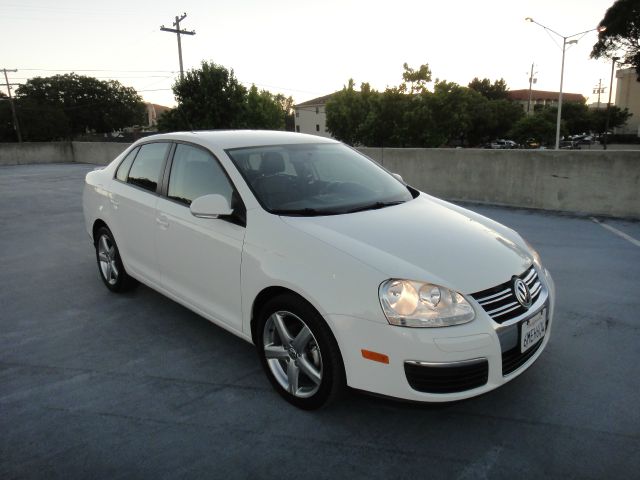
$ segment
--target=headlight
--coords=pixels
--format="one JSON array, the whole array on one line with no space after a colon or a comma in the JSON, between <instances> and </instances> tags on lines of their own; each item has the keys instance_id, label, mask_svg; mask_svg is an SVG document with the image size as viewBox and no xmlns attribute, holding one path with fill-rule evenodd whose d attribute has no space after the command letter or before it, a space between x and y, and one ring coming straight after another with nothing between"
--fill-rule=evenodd
<instances>
[{"instance_id":1,"label":"headlight","mask_svg":"<svg viewBox=\"0 0 640 480\"><path fill-rule=\"evenodd\" d=\"M398 279L391 279L382 283L379 290L380 301L387 320L393 325L409 327L443 327L467 323L473 320L475 316L474 310L461 294L446 288L434 284Z\"/></svg>"}]
</instances>

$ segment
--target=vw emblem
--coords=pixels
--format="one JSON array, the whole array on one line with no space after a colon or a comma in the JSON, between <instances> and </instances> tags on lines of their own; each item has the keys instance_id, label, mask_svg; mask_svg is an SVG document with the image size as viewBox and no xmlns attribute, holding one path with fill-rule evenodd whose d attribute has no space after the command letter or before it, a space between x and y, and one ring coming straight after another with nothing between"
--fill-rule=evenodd
<instances>
[{"instance_id":1,"label":"vw emblem","mask_svg":"<svg viewBox=\"0 0 640 480\"><path fill-rule=\"evenodd\" d=\"M513 285L513 291L515 296L517 300L524 308L528 308L531 306L532 302L531 294L527 285L522 279L515 277Z\"/></svg>"}]
</instances>

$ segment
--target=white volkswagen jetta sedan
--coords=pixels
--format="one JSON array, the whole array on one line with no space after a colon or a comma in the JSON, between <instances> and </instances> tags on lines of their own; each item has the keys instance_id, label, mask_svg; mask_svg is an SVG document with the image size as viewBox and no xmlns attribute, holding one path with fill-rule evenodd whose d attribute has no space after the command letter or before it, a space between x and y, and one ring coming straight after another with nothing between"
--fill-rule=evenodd
<instances>
[{"instance_id":1,"label":"white volkswagen jetta sedan","mask_svg":"<svg viewBox=\"0 0 640 480\"><path fill-rule=\"evenodd\" d=\"M301 134L265 131L214 131L156 135L137 141L106 167L87 174L83 203L86 226L95 246L98 269L106 287L117 293L140 281L256 346L264 371L277 391L292 404L308 409L320 407L335 397L345 385L377 394L416 401L438 402L457 400L481 394L512 380L533 364L548 343L554 308L554 284L535 251L514 231L483 216L420 192L355 150L333 140Z\"/></svg>"}]
</instances>

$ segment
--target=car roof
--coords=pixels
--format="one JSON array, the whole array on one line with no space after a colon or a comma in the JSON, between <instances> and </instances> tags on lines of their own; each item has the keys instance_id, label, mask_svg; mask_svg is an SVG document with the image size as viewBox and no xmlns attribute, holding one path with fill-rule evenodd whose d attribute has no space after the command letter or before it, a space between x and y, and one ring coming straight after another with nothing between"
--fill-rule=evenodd
<instances>
[{"instance_id":1,"label":"car roof","mask_svg":"<svg viewBox=\"0 0 640 480\"><path fill-rule=\"evenodd\" d=\"M201 145L215 148L228 149L258 146L290 144L321 143L338 143L335 139L293 132L276 131L266 130L210 130L203 131L178 132L148 136L140 140L143 142L154 140L179 140L196 143Z\"/></svg>"}]
</instances>

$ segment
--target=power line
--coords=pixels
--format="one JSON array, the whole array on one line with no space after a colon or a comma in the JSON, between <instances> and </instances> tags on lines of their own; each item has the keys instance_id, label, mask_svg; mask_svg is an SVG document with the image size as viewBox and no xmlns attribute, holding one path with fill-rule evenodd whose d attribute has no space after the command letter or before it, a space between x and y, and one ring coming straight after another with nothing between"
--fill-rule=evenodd
<instances>
[{"instance_id":1,"label":"power line","mask_svg":"<svg viewBox=\"0 0 640 480\"><path fill-rule=\"evenodd\" d=\"M108 72L131 73L160 73L175 74L179 73L178 71L160 70L130 70L108 69L84 69L80 68L60 69L30 68L20 68L21 71L55 72ZM322 95L325 93L321 92L311 91L286 87L264 84L243 80L238 80L244 85L255 85L261 88L270 88L280 90L316 95ZM114 75L113 76L95 77L96 78L157 78L164 77L161 75L150 75L142 77L129 77ZM26 77L19 77L22 79ZM32 78L33 77L29 77L25 79ZM165 78L170 78L170 76Z\"/></svg>"},{"instance_id":2,"label":"power line","mask_svg":"<svg viewBox=\"0 0 640 480\"><path fill-rule=\"evenodd\" d=\"M33 71L56 72L110 72L133 73L169 73L173 74L177 73L176 71L160 70L128 70L106 69L73 69L75 68L67 69L52 69L30 68L21 68L21 71Z\"/></svg>"},{"instance_id":3,"label":"power line","mask_svg":"<svg viewBox=\"0 0 640 480\"><path fill-rule=\"evenodd\" d=\"M183 65L182 56L181 39L181 35L195 35L195 30L190 31L182 30L180 28L180 22L185 19L188 14L184 13L181 17L176 16L173 24L176 28L175 29L167 28L162 25L160 28L161 31L168 31L166 32L176 33L177 37L180 71L180 75L181 81L183 78Z\"/></svg>"},{"instance_id":4,"label":"power line","mask_svg":"<svg viewBox=\"0 0 640 480\"><path fill-rule=\"evenodd\" d=\"M149 75L129 76L125 76L113 75L111 76L96 76L91 78L102 79L135 79L156 78L163 79L167 78L171 78L171 75L167 76L168 75ZM29 80L35 77L14 77L14 80Z\"/></svg>"},{"instance_id":5,"label":"power line","mask_svg":"<svg viewBox=\"0 0 640 480\"><path fill-rule=\"evenodd\" d=\"M145 88L160 82L174 78L180 72L165 70L146 70L92 69L79 68L61 69L35 68L21 68L20 71L37 72L68 72L72 73L81 72L99 72L106 73L110 72L131 73L167 73L171 75L148 75L132 76L122 75L98 76L93 78L104 79L145 79L143 78L155 79L140 89L136 89L137 92L146 92L169 91L173 88L165 88L151 89ZM283 92L294 92L315 95L321 95L324 93L312 91L259 83L237 79L240 83L246 86L254 85L260 88L273 89ZM28 80L34 77L17 77L13 80ZM181 30L181 35L186 31Z\"/></svg>"}]
</instances>

